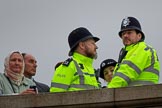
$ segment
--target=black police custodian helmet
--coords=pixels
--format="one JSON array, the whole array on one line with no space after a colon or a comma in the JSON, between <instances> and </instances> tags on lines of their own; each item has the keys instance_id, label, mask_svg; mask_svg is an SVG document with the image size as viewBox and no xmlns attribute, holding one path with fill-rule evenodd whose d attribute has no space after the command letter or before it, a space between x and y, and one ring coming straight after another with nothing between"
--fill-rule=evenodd
<instances>
[{"instance_id":1,"label":"black police custodian helmet","mask_svg":"<svg viewBox=\"0 0 162 108\"><path fill-rule=\"evenodd\" d=\"M84 41L88 39L93 38L95 41L96 42L100 39L98 37L94 37L87 29L83 27L80 27L76 29L71 32L68 37L68 42L70 47L69 56L72 56L73 52L75 48L78 44L79 42Z\"/></svg>"},{"instance_id":2,"label":"black police custodian helmet","mask_svg":"<svg viewBox=\"0 0 162 108\"><path fill-rule=\"evenodd\" d=\"M117 62L113 59L107 59L103 61L102 62L100 65L100 77L104 79L104 72L103 72L106 67L111 66L116 66Z\"/></svg>"},{"instance_id":3,"label":"black police custodian helmet","mask_svg":"<svg viewBox=\"0 0 162 108\"><path fill-rule=\"evenodd\" d=\"M133 30L131 29L139 31L142 35L142 37L141 41L143 41L145 38L145 36L143 32L142 31L141 26L139 22L136 18L132 17L127 17L123 19L121 25L121 29L119 33L120 38L122 33L122 32L128 30Z\"/></svg>"}]
</instances>

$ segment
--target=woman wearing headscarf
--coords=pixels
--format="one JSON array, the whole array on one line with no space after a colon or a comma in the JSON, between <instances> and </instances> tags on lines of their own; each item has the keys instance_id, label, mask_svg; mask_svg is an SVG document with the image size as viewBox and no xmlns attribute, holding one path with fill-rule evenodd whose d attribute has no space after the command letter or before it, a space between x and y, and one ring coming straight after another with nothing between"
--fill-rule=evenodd
<instances>
[{"instance_id":1,"label":"woman wearing headscarf","mask_svg":"<svg viewBox=\"0 0 162 108\"><path fill-rule=\"evenodd\" d=\"M12 53L8 55L5 59L4 66L4 73L0 73L0 93L1 95L5 95L9 94L7 95L18 94L36 94L37 92L33 89L30 88L30 86L35 86L35 83L29 79L23 76L25 75L23 75L24 69L24 61L22 56L20 52L12 52Z\"/></svg>"}]
</instances>

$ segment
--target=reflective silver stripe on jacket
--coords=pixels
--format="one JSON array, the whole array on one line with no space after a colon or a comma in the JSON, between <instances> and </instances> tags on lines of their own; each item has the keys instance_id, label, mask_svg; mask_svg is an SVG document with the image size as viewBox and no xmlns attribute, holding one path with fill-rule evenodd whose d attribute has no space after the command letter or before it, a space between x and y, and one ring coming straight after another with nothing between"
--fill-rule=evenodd
<instances>
[{"instance_id":1,"label":"reflective silver stripe on jacket","mask_svg":"<svg viewBox=\"0 0 162 108\"><path fill-rule=\"evenodd\" d=\"M84 84L84 77L83 73L75 60L73 60L77 70L77 72L80 78L80 84Z\"/></svg>"},{"instance_id":2,"label":"reflective silver stripe on jacket","mask_svg":"<svg viewBox=\"0 0 162 108\"><path fill-rule=\"evenodd\" d=\"M67 90L69 87L69 85L58 83L52 82L51 85L51 87L61 88Z\"/></svg>"},{"instance_id":3,"label":"reflective silver stripe on jacket","mask_svg":"<svg viewBox=\"0 0 162 108\"><path fill-rule=\"evenodd\" d=\"M125 60L121 63L124 64L126 64L130 67L134 69L138 74L138 76L141 72L141 71L135 64L130 61Z\"/></svg>"},{"instance_id":4,"label":"reflective silver stripe on jacket","mask_svg":"<svg viewBox=\"0 0 162 108\"><path fill-rule=\"evenodd\" d=\"M90 85L85 84L87 85L83 84L85 85L78 84L66 85L67 84L56 83L52 82L51 85L51 87L54 87L64 89L66 90L71 87L76 88L85 89L89 90L87 89L96 89L97 87Z\"/></svg>"},{"instance_id":5,"label":"reflective silver stripe on jacket","mask_svg":"<svg viewBox=\"0 0 162 108\"><path fill-rule=\"evenodd\" d=\"M144 71L150 72L155 74L159 76L159 71L151 67L147 67L149 68L145 68Z\"/></svg>"},{"instance_id":6,"label":"reflective silver stripe on jacket","mask_svg":"<svg viewBox=\"0 0 162 108\"><path fill-rule=\"evenodd\" d=\"M154 52L152 48L148 46L144 49L146 50L150 49L151 53L152 53L151 60L151 65L143 70L149 72L150 72L155 74L159 76L159 70L155 69L154 70L154 65L155 61Z\"/></svg>"},{"instance_id":7,"label":"reflective silver stripe on jacket","mask_svg":"<svg viewBox=\"0 0 162 108\"><path fill-rule=\"evenodd\" d=\"M79 84L73 84L69 86L71 87L83 89L88 89L86 90L91 89L96 89L97 87L90 85L85 84L87 85L84 84L84 85Z\"/></svg>"},{"instance_id":8,"label":"reflective silver stripe on jacket","mask_svg":"<svg viewBox=\"0 0 162 108\"><path fill-rule=\"evenodd\" d=\"M94 77L95 75L94 74L90 74L86 72L83 73L86 75L90 75L88 76ZM77 73L75 73L74 76L79 74Z\"/></svg>"},{"instance_id":9,"label":"reflective silver stripe on jacket","mask_svg":"<svg viewBox=\"0 0 162 108\"><path fill-rule=\"evenodd\" d=\"M130 86L137 85L141 84L139 85L146 85L155 84L153 82L149 81L135 81L131 82L131 79L127 76L120 72L116 72L114 76L114 77L117 76L118 76L124 79L129 85ZM150 48L151 56L151 65L143 70L143 71L147 71L148 72L153 73L159 76L159 70L155 69L154 70L154 65L155 61L154 52L152 48L148 46L144 49L147 50L149 50ZM124 61L120 64L127 64L129 67L133 68L139 75L141 72L141 71L135 64L130 61L124 60L126 61Z\"/></svg>"},{"instance_id":10,"label":"reflective silver stripe on jacket","mask_svg":"<svg viewBox=\"0 0 162 108\"><path fill-rule=\"evenodd\" d=\"M84 75L83 74L89 75L92 76L96 76L93 74L83 73L75 60L73 60L77 70L77 73L76 71L77 74L73 74L76 75L78 74L79 76L80 80L80 84L73 84L69 85L58 83L53 82L51 83L51 87L55 87L65 89L66 90L71 87L76 88L85 89L89 90L87 89L93 89L98 88L92 85L84 84Z\"/></svg>"},{"instance_id":11,"label":"reflective silver stripe on jacket","mask_svg":"<svg viewBox=\"0 0 162 108\"><path fill-rule=\"evenodd\" d=\"M116 72L113 77L119 76L120 77L124 79L127 83L128 85L131 81L131 79L127 76L124 74L120 72Z\"/></svg>"},{"instance_id":12,"label":"reflective silver stripe on jacket","mask_svg":"<svg viewBox=\"0 0 162 108\"><path fill-rule=\"evenodd\" d=\"M70 87L78 88L87 89L93 89L98 88L92 85L85 84L84 77L84 75L82 74L88 75L92 77L95 77L95 74L90 74L86 72L87 73L83 73L82 71L75 60L73 60L76 67L77 71L75 75L77 75L78 74L80 78L80 84L71 84Z\"/></svg>"},{"instance_id":13,"label":"reflective silver stripe on jacket","mask_svg":"<svg viewBox=\"0 0 162 108\"><path fill-rule=\"evenodd\" d=\"M76 67L77 71L75 75L77 75L78 74L80 78L80 84L71 84L70 87L78 88L87 89L88 90L89 89L93 89L98 88L92 85L89 85L84 83L84 75L82 74L88 75L92 77L95 77L95 74L90 74L86 72L87 73L83 73L82 71L75 60L73 60Z\"/></svg>"},{"instance_id":14,"label":"reflective silver stripe on jacket","mask_svg":"<svg viewBox=\"0 0 162 108\"><path fill-rule=\"evenodd\" d=\"M149 81L133 81L135 82L131 82L128 86L137 86L140 85L138 86L143 85L150 85L155 84L153 82Z\"/></svg>"}]
</instances>

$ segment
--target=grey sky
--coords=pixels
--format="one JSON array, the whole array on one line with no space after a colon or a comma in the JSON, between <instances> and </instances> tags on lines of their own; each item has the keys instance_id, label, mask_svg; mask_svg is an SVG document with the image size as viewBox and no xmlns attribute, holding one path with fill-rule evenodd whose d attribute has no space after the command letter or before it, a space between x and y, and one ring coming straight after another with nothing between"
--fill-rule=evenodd
<instances>
[{"instance_id":1,"label":"grey sky","mask_svg":"<svg viewBox=\"0 0 162 108\"><path fill-rule=\"evenodd\" d=\"M57 62L66 60L68 58L68 54L69 48L67 38L69 33L74 29L78 27L87 27L94 36L98 36L101 40L97 44L99 48L98 51L98 59L94 61L94 67L98 68L101 61L107 58L113 58L117 60L119 51L123 45L118 35L120 28L121 20L126 16L133 16L137 18L140 22L144 33L146 37L145 42L152 46L157 50L160 61L162 60L161 39L162 32L161 28L162 22L162 16L161 12L162 8L162 0L0 0L0 65L0 70L3 74L4 66L4 58L11 52L16 50L29 53L35 56L38 62L37 74L35 77L35 79L50 85L51 79L53 75L54 71L54 67ZM160 82L162 82L162 78L160 76Z\"/></svg>"}]
</instances>

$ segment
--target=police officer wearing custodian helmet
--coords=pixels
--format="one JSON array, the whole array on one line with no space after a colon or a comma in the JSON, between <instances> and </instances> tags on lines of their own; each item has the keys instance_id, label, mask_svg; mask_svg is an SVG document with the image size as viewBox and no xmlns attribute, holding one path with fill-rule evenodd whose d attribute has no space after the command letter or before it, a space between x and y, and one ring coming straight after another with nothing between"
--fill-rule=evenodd
<instances>
[{"instance_id":1,"label":"police officer wearing custodian helmet","mask_svg":"<svg viewBox=\"0 0 162 108\"><path fill-rule=\"evenodd\" d=\"M89 31L89 30L83 27L79 27L71 32L68 37L68 42L70 47L69 56L72 56L72 58L70 58L63 62L56 70L52 79L50 90L50 92L58 92L73 91L84 90L100 88L97 81L95 75L94 69L92 65L93 64L93 60L97 57L97 53L96 51L98 47L97 48L96 43L99 39L98 37L94 37Z\"/></svg>"},{"instance_id":2,"label":"police officer wearing custodian helmet","mask_svg":"<svg viewBox=\"0 0 162 108\"><path fill-rule=\"evenodd\" d=\"M118 62L117 66L115 68L113 77L111 81L108 85L108 88L114 88L130 86L135 86L146 85L157 84L159 80L160 63L159 62L156 50L144 42L145 36L143 32L142 31L141 26L139 22L136 18L132 17L127 17L123 19L121 25L121 29L119 33L119 35L122 40L125 47L120 51Z\"/></svg>"}]
</instances>

